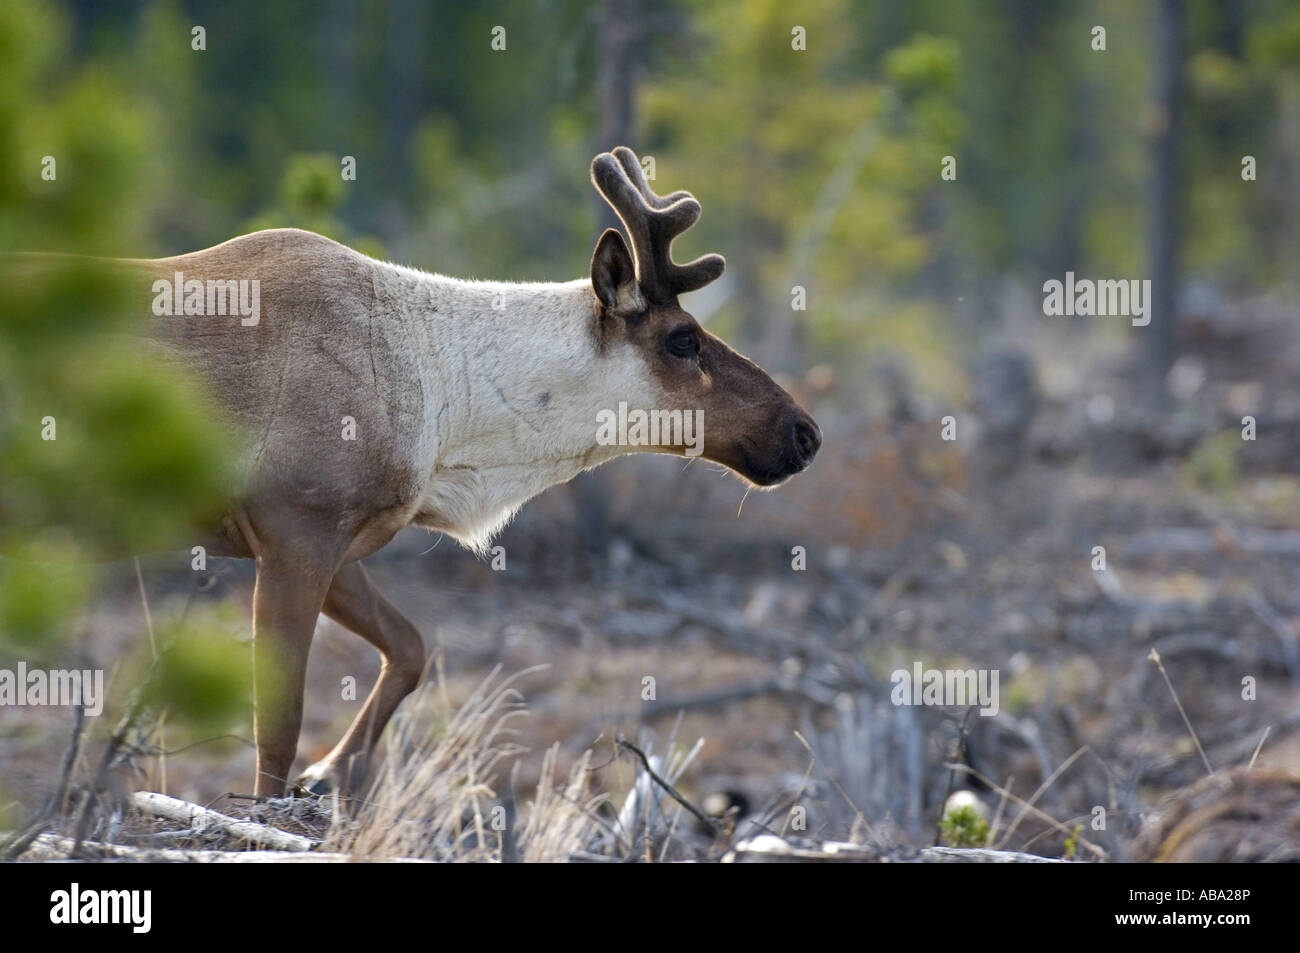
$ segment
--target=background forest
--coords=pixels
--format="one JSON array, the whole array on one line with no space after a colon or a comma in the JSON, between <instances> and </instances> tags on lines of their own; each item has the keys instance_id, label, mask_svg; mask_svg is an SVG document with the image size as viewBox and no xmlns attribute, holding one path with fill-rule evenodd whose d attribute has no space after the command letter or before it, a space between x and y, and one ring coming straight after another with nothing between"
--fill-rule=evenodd
<instances>
[{"instance_id":1,"label":"background forest","mask_svg":"<svg viewBox=\"0 0 1300 953\"><path fill-rule=\"evenodd\" d=\"M799 799L813 797L815 831L928 843L951 789L969 786L993 814L1004 786L1056 818L994 827L987 842L1079 857L1067 832L1102 804L1118 822L1087 835L1111 857L1132 856L1140 823L1165 796L1203 775L1200 744L1214 765L1300 766L1300 474L1295 451L1300 435L1300 6L1287 0L809 0L541 0L493 3L8 0L0 6L0 249L147 258L193 251L260 227L308 227L378 257L450 275L533 281L585 276L596 236L614 219L587 179L592 155L622 143L653 159L656 190L690 189L704 212L675 255L725 254L727 274L683 303L714 331L776 373L822 422L826 448L811 472L775 494L753 494L709 469L654 459L622 460L535 501L502 536L507 571L411 530L370 562L440 655L447 697L458 703L500 662L530 703L514 790L522 800L548 774L539 752L559 741L558 775L623 732L659 749L705 739L680 777L694 797L721 791L772 830ZM119 293L73 267L43 288L0 287L0 543L52 559L85 550L85 540L142 539L223 482L222 436L176 380L144 372L130 346L97 332L128 329L129 313L89 325ZM248 778L246 565L215 562L196 585L184 553L90 569L0 559L0 641L6 659L93 663L115 672L115 717L167 631L178 639L169 683L124 759L123 776L206 802ZM0 827L28 819L57 782L68 713L0 711ZM889 706L889 671L914 661L1001 669L1005 712L990 720ZM1044 315L1043 282L1079 276L1153 280L1153 323ZM378 663L360 642L322 621L307 697L333 699L340 677L371 683ZM301 763L322 752L356 709L332 700L307 713ZM56 455L37 453L31 437L45 412L86 421ZM636 766L625 759L589 781L618 808L638 792ZM1169 691L1173 687L1202 735L1193 746ZM1145 660L1153 647L1167 660L1169 683ZM644 674L657 676L659 700L640 698ZM1244 676L1267 687L1243 702Z\"/></svg>"}]
</instances>

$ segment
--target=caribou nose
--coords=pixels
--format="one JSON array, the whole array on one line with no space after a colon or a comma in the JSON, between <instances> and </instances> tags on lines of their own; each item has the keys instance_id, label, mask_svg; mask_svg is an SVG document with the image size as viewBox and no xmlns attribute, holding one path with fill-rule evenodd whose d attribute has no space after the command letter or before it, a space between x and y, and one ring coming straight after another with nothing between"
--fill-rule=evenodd
<instances>
[{"instance_id":1,"label":"caribou nose","mask_svg":"<svg viewBox=\"0 0 1300 953\"><path fill-rule=\"evenodd\" d=\"M816 424L810 417L800 416L795 419L791 429L791 433L794 450L794 455L801 468L807 467L812 461L821 446L821 434Z\"/></svg>"}]
</instances>

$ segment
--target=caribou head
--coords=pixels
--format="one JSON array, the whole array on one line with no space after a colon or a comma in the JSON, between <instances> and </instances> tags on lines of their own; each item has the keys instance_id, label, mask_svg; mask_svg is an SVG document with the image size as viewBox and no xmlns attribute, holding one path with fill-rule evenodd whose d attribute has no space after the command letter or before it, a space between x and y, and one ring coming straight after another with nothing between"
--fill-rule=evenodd
<instances>
[{"instance_id":1,"label":"caribou head","mask_svg":"<svg viewBox=\"0 0 1300 953\"><path fill-rule=\"evenodd\" d=\"M726 266L722 255L708 254L686 264L677 264L671 257L672 240L700 219L701 205L690 193L681 190L659 197L650 188L636 155L624 146L595 157L590 170L594 185L617 213L632 243L631 253L617 229L607 229L598 241L591 264L591 285L599 303L598 338L602 346L630 345L639 353L659 395L665 421L670 413L694 414L704 427L698 448L702 457L726 466L758 487L774 487L809 466L821 444L820 430L811 417L757 365L702 328L681 305L678 296L698 289L719 277ZM664 439L662 432L651 450L683 454L683 444Z\"/></svg>"}]
</instances>

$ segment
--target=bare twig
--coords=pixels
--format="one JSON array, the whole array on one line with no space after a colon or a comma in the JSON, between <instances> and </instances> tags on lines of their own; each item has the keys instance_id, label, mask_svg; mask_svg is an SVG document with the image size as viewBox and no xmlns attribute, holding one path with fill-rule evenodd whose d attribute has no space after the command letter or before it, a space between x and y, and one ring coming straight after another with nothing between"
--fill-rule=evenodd
<instances>
[{"instance_id":1,"label":"bare twig","mask_svg":"<svg viewBox=\"0 0 1300 953\"><path fill-rule=\"evenodd\" d=\"M103 788L108 773L127 736L146 703L147 691L159 673L161 656L153 659L142 683L134 691L126 712L119 721L105 749L98 768L86 791L73 835L74 854L86 836L90 822L91 807L95 800L95 793Z\"/></svg>"},{"instance_id":2,"label":"bare twig","mask_svg":"<svg viewBox=\"0 0 1300 953\"><path fill-rule=\"evenodd\" d=\"M1262 748L1263 745L1271 730L1271 726L1266 726L1265 730L1258 743L1251 758L1248 766L1248 770L1253 768Z\"/></svg>"},{"instance_id":3,"label":"bare twig","mask_svg":"<svg viewBox=\"0 0 1300 953\"><path fill-rule=\"evenodd\" d=\"M998 805L988 832L984 846L991 848L998 828L1004 814L1008 798L1007 792L1012 788L1015 780L1014 775L1009 775L999 799Z\"/></svg>"},{"instance_id":4,"label":"bare twig","mask_svg":"<svg viewBox=\"0 0 1300 953\"><path fill-rule=\"evenodd\" d=\"M84 727L84 705L78 705L75 710L73 731L69 746L63 757L59 785L54 794L27 828L0 843L0 860L12 860L21 855L50 825L54 818L63 812L71 775L80 749L80 743Z\"/></svg>"},{"instance_id":5,"label":"bare twig","mask_svg":"<svg viewBox=\"0 0 1300 953\"><path fill-rule=\"evenodd\" d=\"M1191 736L1196 748L1202 759L1208 774L1212 776L1214 772L1206 754L1165 669L1160 656L1156 649L1152 648L1147 658L1154 662L1165 681L1170 691L1179 712Z\"/></svg>"},{"instance_id":6,"label":"bare twig","mask_svg":"<svg viewBox=\"0 0 1300 953\"><path fill-rule=\"evenodd\" d=\"M822 769L828 780L849 806L855 816L853 830L855 833L860 824L870 832L870 825L866 823L864 815L827 767ZM816 760L815 753L811 745L799 731L794 732L796 737Z\"/></svg>"},{"instance_id":7,"label":"bare twig","mask_svg":"<svg viewBox=\"0 0 1300 953\"><path fill-rule=\"evenodd\" d=\"M1282 650L1284 660L1290 671L1293 683L1300 684L1300 642L1292 625L1256 590L1252 590L1246 597L1246 604L1257 618L1278 637Z\"/></svg>"},{"instance_id":8,"label":"bare twig","mask_svg":"<svg viewBox=\"0 0 1300 953\"><path fill-rule=\"evenodd\" d=\"M80 750L80 743L84 726L85 711L84 704L78 704L74 712L74 725L71 740L62 760L60 780L53 802L53 809L61 813L64 809L64 804L73 768Z\"/></svg>"},{"instance_id":9,"label":"bare twig","mask_svg":"<svg viewBox=\"0 0 1300 953\"><path fill-rule=\"evenodd\" d=\"M940 842L943 818L947 803L952 794L955 780L955 772L949 770L947 787L939 809L933 841L937 846ZM964 749L970 716L975 711L975 707L968 707L963 720L959 732L952 761L961 761Z\"/></svg>"},{"instance_id":10,"label":"bare twig","mask_svg":"<svg viewBox=\"0 0 1300 953\"><path fill-rule=\"evenodd\" d=\"M677 791L671 784L657 774L651 766L648 759L642 750L625 738L619 737L618 742L619 746L633 753L639 760L650 778L675 800L694 815L709 831L711 835L717 836L717 827L714 821Z\"/></svg>"},{"instance_id":11,"label":"bare twig","mask_svg":"<svg viewBox=\"0 0 1300 953\"><path fill-rule=\"evenodd\" d=\"M151 611L147 597L140 558L136 556L134 560L137 583L152 655L155 660L159 657ZM165 713L159 716L155 729L158 735L160 752L158 756L161 789L165 792L167 788L165 718Z\"/></svg>"},{"instance_id":12,"label":"bare twig","mask_svg":"<svg viewBox=\"0 0 1300 953\"><path fill-rule=\"evenodd\" d=\"M1087 745L1077 750L1045 779L1031 797L1028 802L1024 802L1022 807L996 846L1000 848L1005 846L1028 810L1032 809L1034 805L1042 795L1055 781L1066 770L1080 757L1089 750Z\"/></svg>"},{"instance_id":13,"label":"bare twig","mask_svg":"<svg viewBox=\"0 0 1300 953\"><path fill-rule=\"evenodd\" d=\"M1080 836L1076 836L1074 831L1041 810L1031 805L1026 808L1036 817L1050 825L1060 832L1070 836L1075 836L1078 843L1090 851L1099 859L1105 860L1110 857L1105 850ZM1018 804L1025 805L1025 801L968 765L958 764L949 766L965 772L981 781L991 789L1000 793Z\"/></svg>"}]
</instances>

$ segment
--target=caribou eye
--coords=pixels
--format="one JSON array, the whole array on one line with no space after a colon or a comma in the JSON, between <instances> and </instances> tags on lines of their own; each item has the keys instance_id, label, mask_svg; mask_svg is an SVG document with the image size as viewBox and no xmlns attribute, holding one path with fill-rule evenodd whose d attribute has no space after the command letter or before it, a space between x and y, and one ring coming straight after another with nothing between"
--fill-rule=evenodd
<instances>
[{"instance_id":1,"label":"caribou eye","mask_svg":"<svg viewBox=\"0 0 1300 953\"><path fill-rule=\"evenodd\" d=\"M667 350L676 357L688 358L696 356L699 351L699 340L694 330L689 328L682 328L671 333L667 340Z\"/></svg>"}]
</instances>

